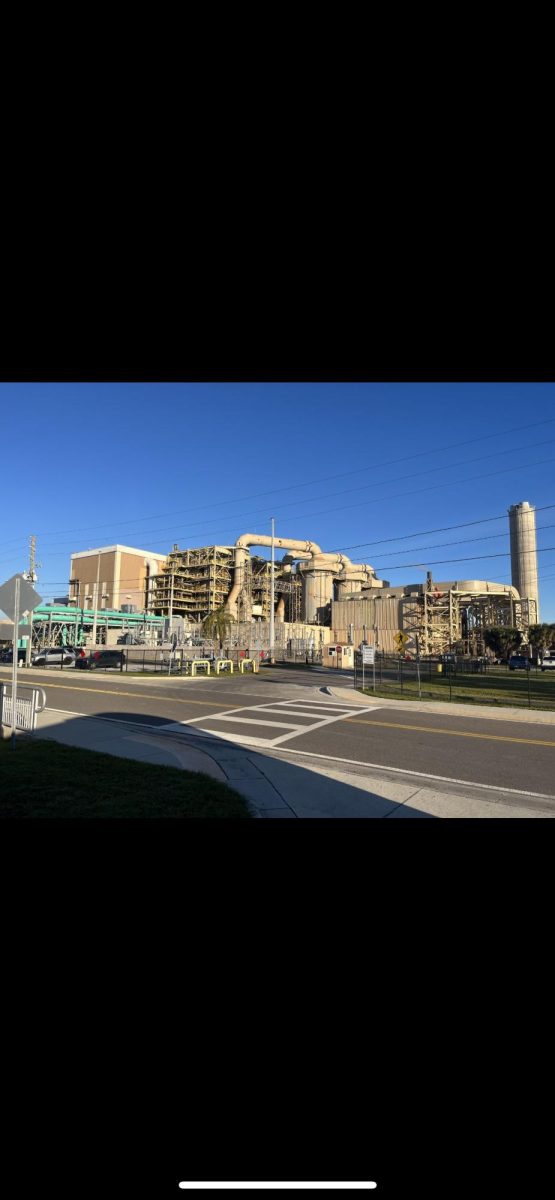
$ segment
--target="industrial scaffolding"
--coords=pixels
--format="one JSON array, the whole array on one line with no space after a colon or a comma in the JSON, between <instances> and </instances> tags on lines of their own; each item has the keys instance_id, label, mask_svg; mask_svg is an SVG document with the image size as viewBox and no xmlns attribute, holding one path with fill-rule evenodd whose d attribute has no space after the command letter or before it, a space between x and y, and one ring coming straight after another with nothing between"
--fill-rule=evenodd
<instances>
[{"instance_id":1,"label":"industrial scaffolding","mask_svg":"<svg viewBox=\"0 0 555 1200\"><path fill-rule=\"evenodd\" d=\"M174 546L160 574L150 578L148 608L155 613L180 616L192 624L200 622L208 615L225 604L233 583L235 568L235 547L213 546L183 550ZM268 622L270 614L271 576L271 562L259 556L250 555L247 561L238 567L240 589L236 600L244 621L256 617ZM279 563L275 566L275 583L276 599L284 597L284 620L300 621L302 608L302 578L294 572L284 573Z\"/></svg>"},{"instance_id":2,"label":"industrial scaffolding","mask_svg":"<svg viewBox=\"0 0 555 1200\"><path fill-rule=\"evenodd\" d=\"M201 621L208 615L223 605L231 588L234 562L234 547L214 546L183 550L175 546L168 556L161 573L151 579L149 607L158 614L176 614L193 623Z\"/></svg>"},{"instance_id":3,"label":"industrial scaffolding","mask_svg":"<svg viewBox=\"0 0 555 1200\"><path fill-rule=\"evenodd\" d=\"M484 654L486 649L484 634L487 629L500 626L515 627L525 632L535 620L535 601L515 600L506 589L496 590L494 584L487 583L488 591L483 593L458 587L454 584L435 583L430 573L423 589L400 598L400 628L410 636L413 648L425 655L443 654L461 645L465 652L477 655Z\"/></svg>"}]
</instances>

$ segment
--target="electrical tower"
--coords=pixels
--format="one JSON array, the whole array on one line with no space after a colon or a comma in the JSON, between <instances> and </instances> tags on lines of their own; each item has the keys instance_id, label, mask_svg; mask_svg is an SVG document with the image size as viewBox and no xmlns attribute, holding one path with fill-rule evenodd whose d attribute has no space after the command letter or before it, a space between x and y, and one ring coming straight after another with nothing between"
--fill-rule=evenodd
<instances>
[{"instance_id":1,"label":"electrical tower","mask_svg":"<svg viewBox=\"0 0 555 1200\"><path fill-rule=\"evenodd\" d=\"M32 583L38 582L37 569L41 567L42 563L37 563L35 558L36 552L36 535L30 535L29 540L29 570L23 573L23 577Z\"/></svg>"}]
</instances>

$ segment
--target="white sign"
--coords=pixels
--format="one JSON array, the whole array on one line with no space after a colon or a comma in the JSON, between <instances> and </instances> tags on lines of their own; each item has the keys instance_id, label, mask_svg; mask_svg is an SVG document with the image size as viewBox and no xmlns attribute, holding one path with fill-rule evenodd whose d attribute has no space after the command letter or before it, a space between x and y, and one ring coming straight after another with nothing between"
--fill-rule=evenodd
<instances>
[{"instance_id":1,"label":"white sign","mask_svg":"<svg viewBox=\"0 0 555 1200\"><path fill-rule=\"evenodd\" d=\"M365 664L369 664L373 665L375 661L375 646L363 646L362 651L362 659Z\"/></svg>"}]
</instances>

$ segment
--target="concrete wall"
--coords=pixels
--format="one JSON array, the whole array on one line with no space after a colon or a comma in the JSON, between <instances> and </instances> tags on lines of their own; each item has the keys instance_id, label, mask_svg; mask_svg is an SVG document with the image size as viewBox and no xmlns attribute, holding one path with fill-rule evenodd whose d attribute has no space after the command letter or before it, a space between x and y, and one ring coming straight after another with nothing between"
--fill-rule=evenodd
<instances>
[{"instance_id":1,"label":"concrete wall","mask_svg":"<svg viewBox=\"0 0 555 1200\"><path fill-rule=\"evenodd\" d=\"M395 650L393 639L400 628L400 603L398 594L388 598L387 596L368 599L332 601L332 639L339 644L348 644L351 632L354 643L357 647L364 638L364 625L366 629L366 641L371 645L376 645L382 650L392 654Z\"/></svg>"},{"instance_id":2,"label":"concrete wall","mask_svg":"<svg viewBox=\"0 0 555 1200\"><path fill-rule=\"evenodd\" d=\"M93 587L96 583L98 572L99 586L99 597L97 606L100 612L105 608L121 609L122 604L135 605L139 612L143 609L145 601L145 588L147 577L147 564L160 571L167 557L128 547L116 546L81 553L71 556L70 577L79 581L79 604L84 603L85 595L89 597L87 607L92 607ZM74 584L71 588L71 598L75 598L78 589ZM106 598L101 600L103 594Z\"/></svg>"}]
</instances>

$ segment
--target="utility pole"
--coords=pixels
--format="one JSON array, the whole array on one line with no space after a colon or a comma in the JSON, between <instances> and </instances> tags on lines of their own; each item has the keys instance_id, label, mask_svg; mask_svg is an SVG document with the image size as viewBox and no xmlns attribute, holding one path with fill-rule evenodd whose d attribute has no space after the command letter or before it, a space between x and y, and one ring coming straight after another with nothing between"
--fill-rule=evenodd
<instances>
[{"instance_id":1,"label":"utility pole","mask_svg":"<svg viewBox=\"0 0 555 1200\"><path fill-rule=\"evenodd\" d=\"M37 572L36 568L43 565L35 562L36 550L36 535L30 535L29 540L29 571L22 573L24 577L33 584L37 581ZM32 639L32 634L33 612L28 613L28 622L30 625L30 632L27 639L26 652L26 667L30 667L31 663Z\"/></svg>"},{"instance_id":2,"label":"utility pole","mask_svg":"<svg viewBox=\"0 0 555 1200\"><path fill-rule=\"evenodd\" d=\"M174 585L174 571L172 567L171 582L170 596L169 619L169 631L170 641L172 641L173 635L173 607Z\"/></svg>"},{"instance_id":3,"label":"utility pole","mask_svg":"<svg viewBox=\"0 0 555 1200\"><path fill-rule=\"evenodd\" d=\"M243 587L242 576L243 568L244 564L240 564L239 568L240 590L237 596L237 668L239 668L240 653L239 649L240 643L240 605L242 594L242 585Z\"/></svg>"},{"instance_id":4,"label":"utility pole","mask_svg":"<svg viewBox=\"0 0 555 1200\"><path fill-rule=\"evenodd\" d=\"M93 648L96 644L97 622L97 610L99 586L100 566L100 552L98 553L97 570L97 575L96 582L93 586L93 611L94 609L93 621L92 640Z\"/></svg>"},{"instance_id":5,"label":"utility pole","mask_svg":"<svg viewBox=\"0 0 555 1200\"><path fill-rule=\"evenodd\" d=\"M271 578L270 601L270 661L273 665L275 661L274 640L275 631L274 624L275 588L275 574L274 567L275 563L274 552L275 526L274 518L272 516L271 523L272 527L271 540Z\"/></svg>"}]
</instances>

